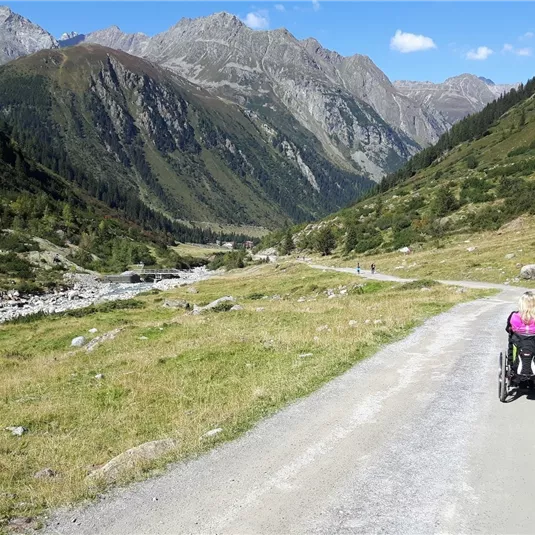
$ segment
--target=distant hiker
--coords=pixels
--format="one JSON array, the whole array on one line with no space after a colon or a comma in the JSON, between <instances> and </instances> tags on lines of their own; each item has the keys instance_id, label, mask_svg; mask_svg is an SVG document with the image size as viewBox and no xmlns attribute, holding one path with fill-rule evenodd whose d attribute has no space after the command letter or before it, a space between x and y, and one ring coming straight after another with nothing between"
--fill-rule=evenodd
<instances>
[{"instance_id":1,"label":"distant hiker","mask_svg":"<svg viewBox=\"0 0 535 535\"><path fill-rule=\"evenodd\" d=\"M371 266L371 273L372 275L375 274L376 268L375 263L372 263Z\"/></svg>"},{"instance_id":2,"label":"distant hiker","mask_svg":"<svg viewBox=\"0 0 535 535\"><path fill-rule=\"evenodd\" d=\"M56 263L60 263L61 261L58 254L56 253L53 259L53 262Z\"/></svg>"},{"instance_id":3,"label":"distant hiker","mask_svg":"<svg viewBox=\"0 0 535 535\"><path fill-rule=\"evenodd\" d=\"M360 263L357 263L357 267L356 268L357 274L361 275L360 274Z\"/></svg>"}]
</instances>

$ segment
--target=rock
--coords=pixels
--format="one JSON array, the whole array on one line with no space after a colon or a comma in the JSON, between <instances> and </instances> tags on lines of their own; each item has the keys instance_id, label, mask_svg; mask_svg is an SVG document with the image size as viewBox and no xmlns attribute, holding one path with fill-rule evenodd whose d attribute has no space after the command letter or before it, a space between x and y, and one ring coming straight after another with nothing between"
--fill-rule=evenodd
<instances>
[{"instance_id":1,"label":"rock","mask_svg":"<svg viewBox=\"0 0 535 535\"><path fill-rule=\"evenodd\" d=\"M524 266L523 266L520 271L520 277L523 279L532 280L530 279L535 279L535 264L529 264Z\"/></svg>"},{"instance_id":2,"label":"rock","mask_svg":"<svg viewBox=\"0 0 535 535\"><path fill-rule=\"evenodd\" d=\"M209 431L203 435L202 436L201 438L208 438L216 435L222 432L224 430L221 428L217 428Z\"/></svg>"},{"instance_id":3,"label":"rock","mask_svg":"<svg viewBox=\"0 0 535 535\"><path fill-rule=\"evenodd\" d=\"M90 480L99 479L103 479L108 482L115 481L123 471L133 468L140 463L156 459L174 450L177 446L177 442L173 439L169 439L158 440L147 442L130 449L115 457L101 467L91 472L86 479Z\"/></svg>"},{"instance_id":4,"label":"rock","mask_svg":"<svg viewBox=\"0 0 535 535\"><path fill-rule=\"evenodd\" d=\"M215 308L219 305L224 302L234 302L235 298L231 296L224 296L212 302L205 306L201 307L194 305L193 310L193 314L196 315L202 314L204 312Z\"/></svg>"},{"instance_id":5,"label":"rock","mask_svg":"<svg viewBox=\"0 0 535 535\"><path fill-rule=\"evenodd\" d=\"M329 326L327 325L323 325L319 327L315 330L318 332L328 331L329 330Z\"/></svg>"},{"instance_id":6,"label":"rock","mask_svg":"<svg viewBox=\"0 0 535 535\"><path fill-rule=\"evenodd\" d=\"M338 296L335 294L330 294L329 296L328 294L328 299L336 298Z\"/></svg>"},{"instance_id":7,"label":"rock","mask_svg":"<svg viewBox=\"0 0 535 535\"><path fill-rule=\"evenodd\" d=\"M28 429L22 426L12 426L4 428L6 431L10 431L13 436L21 436L28 432Z\"/></svg>"},{"instance_id":8,"label":"rock","mask_svg":"<svg viewBox=\"0 0 535 535\"><path fill-rule=\"evenodd\" d=\"M424 291L428 292L431 291L430 288L426 287L422 287L420 290L420 291Z\"/></svg>"},{"instance_id":9,"label":"rock","mask_svg":"<svg viewBox=\"0 0 535 535\"><path fill-rule=\"evenodd\" d=\"M144 336L141 336L137 339L142 340L148 340L148 337Z\"/></svg>"},{"instance_id":10,"label":"rock","mask_svg":"<svg viewBox=\"0 0 535 535\"><path fill-rule=\"evenodd\" d=\"M243 306L239 305L235 305L229 310L232 311L239 311L244 310Z\"/></svg>"},{"instance_id":11,"label":"rock","mask_svg":"<svg viewBox=\"0 0 535 535\"><path fill-rule=\"evenodd\" d=\"M265 310L265 308L263 307L258 307L254 310L256 310L256 312L261 312Z\"/></svg>"},{"instance_id":12,"label":"rock","mask_svg":"<svg viewBox=\"0 0 535 535\"><path fill-rule=\"evenodd\" d=\"M508 260L515 258L515 253L508 253L510 254L506 254L504 258Z\"/></svg>"},{"instance_id":13,"label":"rock","mask_svg":"<svg viewBox=\"0 0 535 535\"><path fill-rule=\"evenodd\" d=\"M86 347L86 351L90 352L94 350L98 345L106 341L113 340L122 330L121 328L117 328L102 335L95 338L88 343Z\"/></svg>"},{"instance_id":14,"label":"rock","mask_svg":"<svg viewBox=\"0 0 535 535\"><path fill-rule=\"evenodd\" d=\"M384 322L380 319L376 319L375 321L374 319L374 324L376 325L381 324Z\"/></svg>"},{"instance_id":15,"label":"rock","mask_svg":"<svg viewBox=\"0 0 535 535\"><path fill-rule=\"evenodd\" d=\"M67 293L68 300L72 300L78 297L77 291L73 290L72 290Z\"/></svg>"},{"instance_id":16,"label":"rock","mask_svg":"<svg viewBox=\"0 0 535 535\"><path fill-rule=\"evenodd\" d=\"M371 322L371 320L367 319L366 319L364 323L366 324L370 324Z\"/></svg>"},{"instance_id":17,"label":"rock","mask_svg":"<svg viewBox=\"0 0 535 535\"><path fill-rule=\"evenodd\" d=\"M280 295L275 295L270 298L273 300L280 300L282 299Z\"/></svg>"},{"instance_id":18,"label":"rock","mask_svg":"<svg viewBox=\"0 0 535 535\"><path fill-rule=\"evenodd\" d=\"M306 300L306 298L305 297L301 297L296 301L300 303L302 302L305 302Z\"/></svg>"},{"instance_id":19,"label":"rock","mask_svg":"<svg viewBox=\"0 0 535 535\"><path fill-rule=\"evenodd\" d=\"M166 299L163 304L162 306L168 308L173 308L190 309L191 307L190 302L189 304L186 300L180 299Z\"/></svg>"},{"instance_id":20,"label":"rock","mask_svg":"<svg viewBox=\"0 0 535 535\"><path fill-rule=\"evenodd\" d=\"M37 479L41 479L52 478L56 476L57 474L55 471L50 468L45 468L35 473L33 477Z\"/></svg>"},{"instance_id":21,"label":"rock","mask_svg":"<svg viewBox=\"0 0 535 535\"><path fill-rule=\"evenodd\" d=\"M88 332L92 334L94 334L98 332L98 329L94 328L91 329L90 328Z\"/></svg>"},{"instance_id":22,"label":"rock","mask_svg":"<svg viewBox=\"0 0 535 535\"><path fill-rule=\"evenodd\" d=\"M85 338L82 336L81 336L74 338L71 342L71 346L74 347L80 347L84 346L85 342Z\"/></svg>"},{"instance_id":23,"label":"rock","mask_svg":"<svg viewBox=\"0 0 535 535\"><path fill-rule=\"evenodd\" d=\"M348 324L351 328L352 327L356 326L358 322L355 320L350 320Z\"/></svg>"},{"instance_id":24,"label":"rock","mask_svg":"<svg viewBox=\"0 0 535 535\"><path fill-rule=\"evenodd\" d=\"M195 294L199 293L197 288L192 286L187 289L187 291L188 293Z\"/></svg>"},{"instance_id":25,"label":"rock","mask_svg":"<svg viewBox=\"0 0 535 535\"><path fill-rule=\"evenodd\" d=\"M478 248L473 246L472 247L468 247L466 250L469 252L473 252Z\"/></svg>"},{"instance_id":26,"label":"rock","mask_svg":"<svg viewBox=\"0 0 535 535\"><path fill-rule=\"evenodd\" d=\"M305 354L301 354L300 353L299 358L303 358L312 357L313 355L313 353L303 353Z\"/></svg>"},{"instance_id":27,"label":"rock","mask_svg":"<svg viewBox=\"0 0 535 535\"><path fill-rule=\"evenodd\" d=\"M343 289L341 290L340 291L340 295L346 295L348 294L348 290L347 289Z\"/></svg>"},{"instance_id":28,"label":"rock","mask_svg":"<svg viewBox=\"0 0 535 535\"><path fill-rule=\"evenodd\" d=\"M408 247L403 247L399 249L398 248L398 252L400 252L404 254L409 254L411 253L411 249Z\"/></svg>"},{"instance_id":29,"label":"rock","mask_svg":"<svg viewBox=\"0 0 535 535\"><path fill-rule=\"evenodd\" d=\"M35 519L30 517L17 517L9 520L7 525L11 532L27 533L29 529L38 530L41 524Z\"/></svg>"},{"instance_id":30,"label":"rock","mask_svg":"<svg viewBox=\"0 0 535 535\"><path fill-rule=\"evenodd\" d=\"M95 375L95 379L98 379L99 380L104 378L104 374L100 373Z\"/></svg>"}]
</instances>

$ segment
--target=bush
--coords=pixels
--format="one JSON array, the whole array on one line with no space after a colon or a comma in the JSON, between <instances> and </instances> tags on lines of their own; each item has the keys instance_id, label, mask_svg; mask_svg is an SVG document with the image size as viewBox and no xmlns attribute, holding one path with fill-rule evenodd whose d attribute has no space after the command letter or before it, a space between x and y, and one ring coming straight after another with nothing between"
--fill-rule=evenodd
<instances>
[{"instance_id":1,"label":"bush","mask_svg":"<svg viewBox=\"0 0 535 535\"><path fill-rule=\"evenodd\" d=\"M0 272L1 272L9 276L24 279L28 279L32 277L32 266L28 261L19 257L14 253L10 253L6 254L0 254Z\"/></svg>"},{"instance_id":2,"label":"bush","mask_svg":"<svg viewBox=\"0 0 535 535\"><path fill-rule=\"evenodd\" d=\"M421 279L402 284L400 288L402 290L413 290L432 287L432 286L436 286L440 283L431 279Z\"/></svg>"}]
</instances>

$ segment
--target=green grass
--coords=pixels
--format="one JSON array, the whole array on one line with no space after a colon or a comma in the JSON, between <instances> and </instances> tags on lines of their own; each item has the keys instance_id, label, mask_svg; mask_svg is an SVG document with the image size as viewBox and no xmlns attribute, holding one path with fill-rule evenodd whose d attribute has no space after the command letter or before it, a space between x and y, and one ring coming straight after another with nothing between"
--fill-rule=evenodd
<instances>
[{"instance_id":1,"label":"green grass","mask_svg":"<svg viewBox=\"0 0 535 535\"><path fill-rule=\"evenodd\" d=\"M259 420L299 397L305 396L374 352L382 344L398 339L430 316L458 303L489 292L454 292L443 286L432 286L428 292L378 282L362 283L350 274L312 270L303 265L290 264L254 266L197 284L198 294L190 294L185 287L169 292L169 297L186 299L193 304L207 303L224 295L233 295L244 311L210 312L198 316L162 307L162 296L150 295L139 297L144 307L98 312L78 317L46 318L30 324L0 325L0 371L3 377L0 386L0 428L21 424L30 430L20 439L0 430L0 519L37 515L48 509L94 496L103 489L84 480L92 468L143 442L170 437L178 440L179 448L168 456L122 474L118 484L145 477L171 460L184 459L241 434ZM119 327L123 329L113 341L103 343L92 352L69 347L71 339L97 327L98 335ZM34 479L32 474L48 466L60 474L55 479ZM203 434L218 426L224 431L209 441L198 440ZM347 296L328 299L326 289L348 289ZM300 358L302 353L312 353L312 357ZM104 379L94 378L102 372Z\"/></svg>"}]
</instances>

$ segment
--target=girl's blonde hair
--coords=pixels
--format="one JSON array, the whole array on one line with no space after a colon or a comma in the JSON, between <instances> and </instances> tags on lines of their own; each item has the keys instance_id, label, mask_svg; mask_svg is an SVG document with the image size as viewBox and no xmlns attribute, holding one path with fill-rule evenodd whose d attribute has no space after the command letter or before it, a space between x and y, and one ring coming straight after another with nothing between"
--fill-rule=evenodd
<instances>
[{"instance_id":1,"label":"girl's blonde hair","mask_svg":"<svg viewBox=\"0 0 535 535\"><path fill-rule=\"evenodd\" d=\"M527 291L520 297L519 302L519 313L522 320L524 324L528 325L533 321L535 321L535 292L531 291Z\"/></svg>"}]
</instances>

